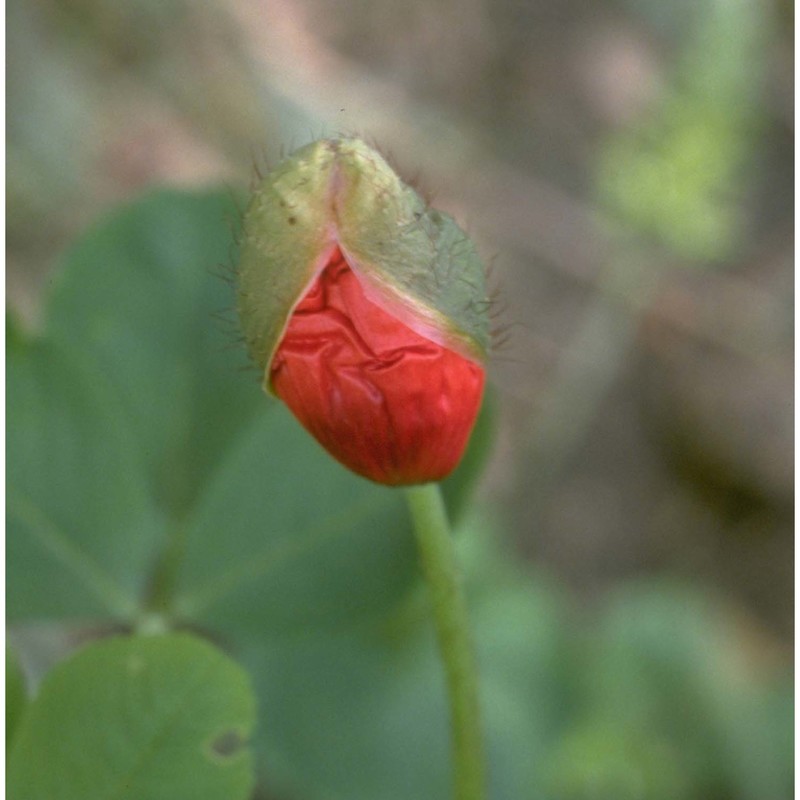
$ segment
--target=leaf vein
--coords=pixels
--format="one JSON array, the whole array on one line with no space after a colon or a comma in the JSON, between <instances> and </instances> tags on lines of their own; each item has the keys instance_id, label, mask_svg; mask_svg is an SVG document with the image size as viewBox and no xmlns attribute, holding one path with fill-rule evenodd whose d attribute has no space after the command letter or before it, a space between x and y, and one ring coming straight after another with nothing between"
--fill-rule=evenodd
<instances>
[{"instance_id":1,"label":"leaf vein","mask_svg":"<svg viewBox=\"0 0 800 800\"><path fill-rule=\"evenodd\" d=\"M188 706L193 698L195 690L201 685L211 670L212 665L208 662L202 669L197 672L193 681L188 681L185 688L165 717L162 725L158 727L148 741L144 743L130 768L120 779L119 783L107 796L107 800L118 800L125 797L125 793L132 787L134 780L142 771L147 763L158 751L158 746L173 730L181 716Z\"/></svg>"},{"instance_id":2,"label":"leaf vein","mask_svg":"<svg viewBox=\"0 0 800 800\"><path fill-rule=\"evenodd\" d=\"M115 580L111 577L71 540L68 534L63 530L33 501L23 493L9 486L7 496L9 513L25 523L44 551L74 575L113 614L125 617L132 616L136 608L136 601L117 584Z\"/></svg>"},{"instance_id":3,"label":"leaf vein","mask_svg":"<svg viewBox=\"0 0 800 800\"><path fill-rule=\"evenodd\" d=\"M269 547L240 564L233 567L219 577L192 593L185 595L180 602L180 610L189 616L195 616L206 611L226 595L245 583L258 580L281 564L304 555L316 546L333 538L343 536L384 501L383 497L372 497L367 500L354 503L333 517L321 523L312 524L292 538Z\"/></svg>"}]
</instances>

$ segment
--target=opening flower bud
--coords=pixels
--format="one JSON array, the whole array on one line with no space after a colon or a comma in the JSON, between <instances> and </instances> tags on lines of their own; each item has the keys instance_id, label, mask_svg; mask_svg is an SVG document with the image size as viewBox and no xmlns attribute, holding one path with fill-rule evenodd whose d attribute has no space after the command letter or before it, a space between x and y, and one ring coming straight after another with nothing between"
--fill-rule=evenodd
<instances>
[{"instance_id":1,"label":"opening flower bud","mask_svg":"<svg viewBox=\"0 0 800 800\"><path fill-rule=\"evenodd\" d=\"M250 352L264 372L264 387L281 398L310 433L340 462L365 477L390 486L441 480L454 469L461 458L480 407L484 383L483 363L488 343L487 304L483 269L472 244L449 216L428 207L411 188L403 184L379 154L355 138L320 141L300 150L261 182L245 215L239 279L239 312Z\"/></svg>"},{"instance_id":2,"label":"opening flower bud","mask_svg":"<svg viewBox=\"0 0 800 800\"><path fill-rule=\"evenodd\" d=\"M358 474L389 485L427 482L444 478L459 462L480 406L485 374L480 365L424 337L368 299L355 273L337 249L294 311L270 367L272 387L303 424L333 456Z\"/></svg>"}]
</instances>

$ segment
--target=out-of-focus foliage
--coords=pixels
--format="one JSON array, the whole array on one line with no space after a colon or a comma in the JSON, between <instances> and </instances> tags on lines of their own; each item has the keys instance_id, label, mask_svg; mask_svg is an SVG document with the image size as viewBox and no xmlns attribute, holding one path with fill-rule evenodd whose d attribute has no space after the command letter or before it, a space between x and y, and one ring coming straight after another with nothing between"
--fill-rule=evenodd
<instances>
[{"instance_id":1,"label":"out-of-focus foliage","mask_svg":"<svg viewBox=\"0 0 800 800\"><path fill-rule=\"evenodd\" d=\"M661 94L641 122L611 137L598 158L598 190L614 219L640 236L651 237L681 257L693 261L717 261L729 256L741 237L741 171L752 164L752 146L759 122L756 101L763 86L764 48L767 44L764 15L752 0L704 0L688 8L687 40Z\"/></svg>"},{"instance_id":2,"label":"out-of-focus foliage","mask_svg":"<svg viewBox=\"0 0 800 800\"><path fill-rule=\"evenodd\" d=\"M784 798L792 779L784 723L773 699L774 685L751 686L749 671L730 628L713 603L685 586L631 585L616 594L593 633L581 679L584 712L562 741L555 760L554 797L620 797L686 798L716 796ZM788 686L783 685L783 702L787 711L792 705Z\"/></svg>"}]
</instances>

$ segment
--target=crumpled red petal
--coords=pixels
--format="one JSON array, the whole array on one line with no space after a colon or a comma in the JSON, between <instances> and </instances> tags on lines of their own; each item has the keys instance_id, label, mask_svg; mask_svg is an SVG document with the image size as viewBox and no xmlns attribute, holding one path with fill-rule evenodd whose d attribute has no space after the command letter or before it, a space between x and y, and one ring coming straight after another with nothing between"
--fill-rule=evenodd
<instances>
[{"instance_id":1,"label":"crumpled red petal","mask_svg":"<svg viewBox=\"0 0 800 800\"><path fill-rule=\"evenodd\" d=\"M333 457L358 474L385 485L401 485L438 481L450 473L460 461L480 406L485 377L482 366L420 335L367 298L357 276L337 250L296 308L270 367L272 388L306 428Z\"/></svg>"}]
</instances>

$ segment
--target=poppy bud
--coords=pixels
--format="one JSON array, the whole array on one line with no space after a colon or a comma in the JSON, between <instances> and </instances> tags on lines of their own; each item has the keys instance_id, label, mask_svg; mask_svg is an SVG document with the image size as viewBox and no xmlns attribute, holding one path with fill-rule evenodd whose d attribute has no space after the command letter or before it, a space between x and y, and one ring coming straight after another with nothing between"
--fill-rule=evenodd
<instances>
[{"instance_id":1,"label":"poppy bud","mask_svg":"<svg viewBox=\"0 0 800 800\"><path fill-rule=\"evenodd\" d=\"M307 429L337 460L364 477L390 486L437 481L451 472L460 460L480 406L489 336L484 271L473 244L448 215L428 207L415 191L403 183L379 154L357 139L329 139L307 145L281 164L260 183L245 213L239 274L238 308L249 352L264 373L264 389L280 396Z\"/></svg>"}]
</instances>

